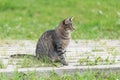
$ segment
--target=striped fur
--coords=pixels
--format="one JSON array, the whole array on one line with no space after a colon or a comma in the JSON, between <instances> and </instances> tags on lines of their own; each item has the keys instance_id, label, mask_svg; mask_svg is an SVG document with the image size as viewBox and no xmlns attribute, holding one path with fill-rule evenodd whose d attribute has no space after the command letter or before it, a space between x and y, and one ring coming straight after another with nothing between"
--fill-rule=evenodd
<instances>
[{"instance_id":1,"label":"striped fur","mask_svg":"<svg viewBox=\"0 0 120 80\"><path fill-rule=\"evenodd\" d=\"M44 33L43 34L40 38L37 43L36 50L36 57L39 59L43 58L43 56L50 57L48 58L52 61L59 61L64 65L68 65L66 61L65 62L65 58L63 54L66 52L66 49L70 41L71 37L71 33L74 29L72 21L72 18L68 18L64 20L58 25L58 27L56 29L47 31Z\"/></svg>"}]
</instances>

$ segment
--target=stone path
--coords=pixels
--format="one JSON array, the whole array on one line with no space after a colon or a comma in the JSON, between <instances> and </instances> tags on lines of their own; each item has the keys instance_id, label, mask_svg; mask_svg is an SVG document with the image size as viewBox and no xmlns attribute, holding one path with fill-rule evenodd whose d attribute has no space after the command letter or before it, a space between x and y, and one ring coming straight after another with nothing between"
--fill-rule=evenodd
<instances>
[{"instance_id":1,"label":"stone path","mask_svg":"<svg viewBox=\"0 0 120 80\"><path fill-rule=\"evenodd\" d=\"M119 72L120 72L120 41L118 40L95 40L97 41L89 40L80 40L76 41L71 41L71 42L68 48L67 47L66 59L69 64L69 66L57 67L42 67L34 68L36 67L28 68L18 68L19 73L20 72L27 73L29 71L36 71L36 74L39 74L37 73L44 75L43 73L48 74L48 75L54 70L57 74L62 75L67 72L67 73L72 74L78 72L82 73L87 70L98 70L108 72L108 73L112 71ZM0 69L0 73L6 73L11 76L15 75L14 74L14 70L18 67L15 62L15 64L9 64L10 57L9 56L13 54L28 54L35 55L35 53L36 41L24 40L21 40L17 41L0 41L0 67L2 66L1 63L2 63L7 67L4 67Z\"/></svg>"},{"instance_id":2,"label":"stone path","mask_svg":"<svg viewBox=\"0 0 120 80\"><path fill-rule=\"evenodd\" d=\"M109 63L110 61L112 64L111 59L114 63L115 64L120 64L120 41L118 40L95 40L97 41L89 40L77 40L79 41L75 40L77 41L71 41L71 42L68 48L67 47L66 59L69 62L69 66L82 66L87 65L87 63L92 61L93 65L94 64L102 65L98 62L101 61L102 61L104 65L104 63L105 61ZM30 54L35 55L35 53L36 41L22 40L18 40L20 41L0 41L0 59L3 63L3 64L7 65L7 69L13 68L17 67L14 65L10 65L8 64L9 56L13 54ZM91 62L90 65L92 65ZM97 61L96 63L94 62ZM86 60L86 64L85 62Z\"/></svg>"},{"instance_id":3,"label":"stone path","mask_svg":"<svg viewBox=\"0 0 120 80\"><path fill-rule=\"evenodd\" d=\"M100 40L96 41L88 40L87 41L83 40L78 40L80 41L72 41L70 45L67 50L68 52L66 55L69 62L77 63L79 59L83 59L85 58L86 60L87 56L90 60L96 60L94 59L100 58L104 60L106 59L113 60L118 64L120 64L120 41L118 40Z\"/></svg>"}]
</instances>

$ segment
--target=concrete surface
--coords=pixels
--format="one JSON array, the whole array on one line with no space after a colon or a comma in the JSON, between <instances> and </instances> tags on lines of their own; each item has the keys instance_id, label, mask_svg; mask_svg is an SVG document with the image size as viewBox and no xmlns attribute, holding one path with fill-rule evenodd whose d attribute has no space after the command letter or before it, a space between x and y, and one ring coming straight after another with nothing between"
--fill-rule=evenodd
<instances>
[{"instance_id":1,"label":"concrete surface","mask_svg":"<svg viewBox=\"0 0 120 80\"><path fill-rule=\"evenodd\" d=\"M18 71L23 72L36 70L38 72L43 72L48 73L53 70L58 73L61 74L65 72L71 73L72 72L80 71L80 72L84 71L88 69L94 70L98 69L99 70L113 70L117 71L120 70L120 40L79 40L73 41L73 39L67 49L66 58L66 59L69 64L69 66L59 67L60 68L54 67L49 67L29 68L19 68ZM30 54L35 55L35 53L36 41L25 40L21 40L17 41L14 40L10 41L0 41L0 59L7 67L3 69L0 69L0 73L1 72L13 73L16 68L16 65L13 65L9 64L9 56L13 54ZM104 59L109 58L111 60L115 59L115 63L111 65L96 65L92 66L88 65L80 65L78 61L83 58L87 58L89 56L90 59L93 60L98 57L102 57Z\"/></svg>"}]
</instances>

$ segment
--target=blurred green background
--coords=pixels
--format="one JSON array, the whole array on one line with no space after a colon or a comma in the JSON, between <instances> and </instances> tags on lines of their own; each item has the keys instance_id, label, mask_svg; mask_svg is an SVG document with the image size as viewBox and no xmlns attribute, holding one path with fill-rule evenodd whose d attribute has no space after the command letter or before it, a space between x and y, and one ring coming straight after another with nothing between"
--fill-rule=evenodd
<instances>
[{"instance_id":1,"label":"blurred green background","mask_svg":"<svg viewBox=\"0 0 120 80\"><path fill-rule=\"evenodd\" d=\"M1 40L16 39L24 39L37 40L41 35L41 34L47 30L52 29L54 29L61 21L62 20L68 17L74 16L74 24L76 28L77 29L73 32L72 37L74 39L120 39L120 0L0 0L0 38Z\"/></svg>"}]
</instances>

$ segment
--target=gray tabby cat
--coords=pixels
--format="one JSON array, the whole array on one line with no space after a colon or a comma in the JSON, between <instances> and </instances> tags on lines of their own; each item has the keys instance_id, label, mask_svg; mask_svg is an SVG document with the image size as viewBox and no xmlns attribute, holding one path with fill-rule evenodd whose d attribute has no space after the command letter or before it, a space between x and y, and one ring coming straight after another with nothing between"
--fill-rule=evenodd
<instances>
[{"instance_id":1,"label":"gray tabby cat","mask_svg":"<svg viewBox=\"0 0 120 80\"><path fill-rule=\"evenodd\" d=\"M67 63L63 54L66 52L66 49L70 41L71 37L71 32L75 29L73 25L72 18L68 18L64 20L58 25L58 26L57 28L53 30L49 30L42 34L42 35L38 41L37 43L36 50L36 57L39 59L44 57L42 56L46 56L49 57L50 60L54 62L57 61L61 62L63 65L68 65L68 63Z\"/></svg>"}]
</instances>

